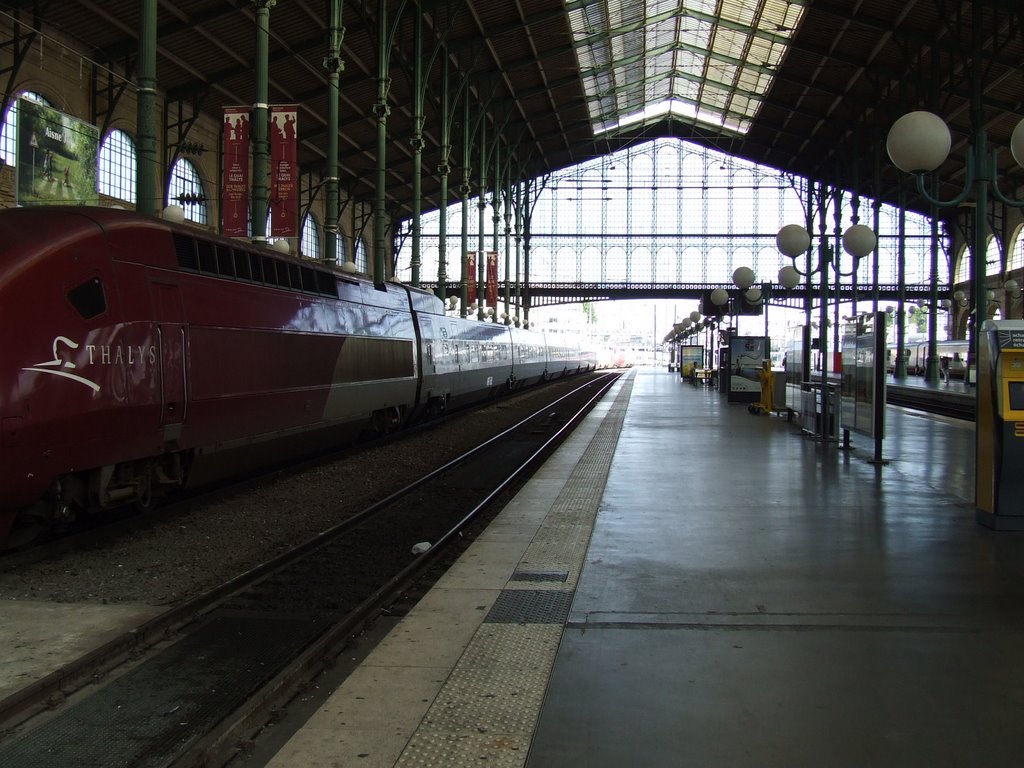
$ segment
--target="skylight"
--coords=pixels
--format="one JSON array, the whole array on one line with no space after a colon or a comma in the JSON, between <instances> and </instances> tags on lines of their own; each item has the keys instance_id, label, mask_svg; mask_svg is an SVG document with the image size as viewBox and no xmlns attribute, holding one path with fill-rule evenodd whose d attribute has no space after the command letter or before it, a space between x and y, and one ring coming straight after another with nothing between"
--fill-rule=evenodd
<instances>
[{"instance_id":1,"label":"skylight","mask_svg":"<svg viewBox=\"0 0 1024 768\"><path fill-rule=\"evenodd\" d=\"M594 132L598 134L668 117L736 134L746 134L803 15L805 0L594 0L567 0L566 4Z\"/></svg>"}]
</instances>

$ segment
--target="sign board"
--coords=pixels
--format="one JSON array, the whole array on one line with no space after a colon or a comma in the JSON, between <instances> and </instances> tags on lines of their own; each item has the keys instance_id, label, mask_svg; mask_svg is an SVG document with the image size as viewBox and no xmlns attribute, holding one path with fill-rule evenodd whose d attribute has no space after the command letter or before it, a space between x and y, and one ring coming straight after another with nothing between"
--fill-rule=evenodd
<instances>
[{"instance_id":1,"label":"sign board","mask_svg":"<svg viewBox=\"0 0 1024 768\"><path fill-rule=\"evenodd\" d=\"M97 174L99 139L99 129L95 126L25 97L18 97L17 170L17 203L23 206L54 204L77 205L99 205Z\"/></svg>"}]
</instances>

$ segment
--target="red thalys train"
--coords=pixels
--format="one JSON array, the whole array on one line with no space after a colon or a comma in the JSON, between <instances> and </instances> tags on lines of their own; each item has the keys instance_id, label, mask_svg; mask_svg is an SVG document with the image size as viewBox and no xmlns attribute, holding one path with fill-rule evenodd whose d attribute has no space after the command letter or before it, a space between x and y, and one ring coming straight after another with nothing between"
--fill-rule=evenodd
<instances>
[{"instance_id":1,"label":"red thalys train","mask_svg":"<svg viewBox=\"0 0 1024 768\"><path fill-rule=\"evenodd\" d=\"M492 396L508 389L596 368L596 357L574 341L511 327L444 316L443 302L428 292L392 283L382 287L330 267L129 211L84 206L0 210L0 325L4 330L0 369L0 547L60 519L130 503L146 506L166 491L201 484L292 455L305 454L350 440L366 429L386 432L419 417Z\"/></svg>"}]
</instances>

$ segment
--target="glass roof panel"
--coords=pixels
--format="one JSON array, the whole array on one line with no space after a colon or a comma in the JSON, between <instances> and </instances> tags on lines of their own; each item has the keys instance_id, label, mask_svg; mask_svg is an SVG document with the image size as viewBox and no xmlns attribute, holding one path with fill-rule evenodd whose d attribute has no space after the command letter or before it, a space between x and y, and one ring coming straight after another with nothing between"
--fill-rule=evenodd
<instances>
[{"instance_id":1,"label":"glass roof panel","mask_svg":"<svg viewBox=\"0 0 1024 768\"><path fill-rule=\"evenodd\" d=\"M802 17L807 0L565 0L593 128L596 134L669 116L726 132L745 133L758 109Z\"/></svg>"}]
</instances>

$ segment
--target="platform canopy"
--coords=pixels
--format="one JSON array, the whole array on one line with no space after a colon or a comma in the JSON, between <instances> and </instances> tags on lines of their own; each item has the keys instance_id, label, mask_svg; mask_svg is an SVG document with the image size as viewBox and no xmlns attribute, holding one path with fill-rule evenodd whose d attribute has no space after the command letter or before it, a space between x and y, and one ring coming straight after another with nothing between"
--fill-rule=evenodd
<instances>
[{"instance_id":1,"label":"platform canopy","mask_svg":"<svg viewBox=\"0 0 1024 768\"><path fill-rule=\"evenodd\" d=\"M426 83L424 209L438 205L442 77L449 77L452 95L469 93L471 122L486 113L489 136L498 136L523 176L535 176L575 164L647 138L677 136L815 180L843 185L894 202L900 175L884 153L888 127L907 110L928 109L941 115L953 129L952 155L940 171L943 198L959 192L973 129L984 128L991 144L1004 147L1023 111L1024 6L1017 0L515 0L348 0L343 4L340 152L342 182L356 198L372 197L377 152L374 107L378 89L378 14L385 5L393 29L387 149L389 207L398 218L411 211L415 39L421 33ZM159 0L157 81L172 115L180 104L216 116L222 106L251 104L255 97L256 5L270 6L270 103L299 103L299 165L319 173L327 155L327 42L332 0ZM20 34L60 32L78 41L93 62L132 71L138 50L141 0L8 0L0 10L18 19ZM998 161L1004 188L1012 192L1024 179L1006 151ZM461 126L453 131L455 178L460 178ZM2 42L13 52L26 41L20 37ZM912 193L910 207L926 208ZM17 86L7 79L8 96Z\"/></svg>"}]
</instances>

